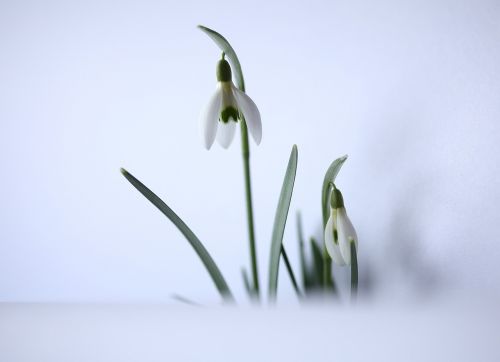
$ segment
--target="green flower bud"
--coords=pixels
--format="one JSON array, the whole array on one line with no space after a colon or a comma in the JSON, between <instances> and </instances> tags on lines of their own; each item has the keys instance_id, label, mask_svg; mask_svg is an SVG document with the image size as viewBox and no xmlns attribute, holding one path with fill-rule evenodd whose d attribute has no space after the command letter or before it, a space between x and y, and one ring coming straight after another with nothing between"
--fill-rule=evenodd
<instances>
[{"instance_id":1,"label":"green flower bud","mask_svg":"<svg viewBox=\"0 0 500 362\"><path fill-rule=\"evenodd\" d=\"M225 59L221 59L218 63L216 69L217 81L222 82L227 82L232 80L232 73L231 68L229 64Z\"/></svg>"},{"instance_id":2,"label":"green flower bud","mask_svg":"<svg viewBox=\"0 0 500 362\"><path fill-rule=\"evenodd\" d=\"M331 206L333 209L337 209L345 207L344 206L344 202L343 197L340 191L334 185L334 189L332 191L330 200Z\"/></svg>"}]
</instances>

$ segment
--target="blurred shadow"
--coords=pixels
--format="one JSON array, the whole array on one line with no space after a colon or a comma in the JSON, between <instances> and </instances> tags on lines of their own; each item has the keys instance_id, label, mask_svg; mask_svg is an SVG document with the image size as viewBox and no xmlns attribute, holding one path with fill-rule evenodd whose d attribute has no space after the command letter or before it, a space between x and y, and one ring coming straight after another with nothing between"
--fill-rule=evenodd
<instances>
[{"instance_id":1,"label":"blurred shadow","mask_svg":"<svg viewBox=\"0 0 500 362\"><path fill-rule=\"evenodd\" d=\"M387 261L396 268L395 272L401 273L404 282L412 283L410 288L423 295L427 295L435 292L438 286L440 279L436 269L429 261L422 243L419 232L422 228L416 215L420 211L416 209L408 199L413 198L417 191L417 188L421 189L421 185L414 185L414 187L409 188L406 194L400 196L401 199L397 207L394 211L391 224L389 228L386 251Z\"/></svg>"}]
</instances>

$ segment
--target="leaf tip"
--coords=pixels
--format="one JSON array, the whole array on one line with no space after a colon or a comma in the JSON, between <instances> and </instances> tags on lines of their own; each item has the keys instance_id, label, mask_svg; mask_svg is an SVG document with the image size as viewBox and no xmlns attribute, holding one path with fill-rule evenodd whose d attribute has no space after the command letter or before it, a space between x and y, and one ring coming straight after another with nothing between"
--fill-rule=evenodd
<instances>
[{"instance_id":1,"label":"leaf tip","mask_svg":"<svg viewBox=\"0 0 500 362\"><path fill-rule=\"evenodd\" d=\"M126 169L122 168L120 168L120 171L122 175L126 176L128 173L128 171Z\"/></svg>"},{"instance_id":2,"label":"leaf tip","mask_svg":"<svg viewBox=\"0 0 500 362\"><path fill-rule=\"evenodd\" d=\"M203 25L199 24L198 23L197 28L200 30L208 34L212 33L214 31L209 28Z\"/></svg>"}]
</instances>

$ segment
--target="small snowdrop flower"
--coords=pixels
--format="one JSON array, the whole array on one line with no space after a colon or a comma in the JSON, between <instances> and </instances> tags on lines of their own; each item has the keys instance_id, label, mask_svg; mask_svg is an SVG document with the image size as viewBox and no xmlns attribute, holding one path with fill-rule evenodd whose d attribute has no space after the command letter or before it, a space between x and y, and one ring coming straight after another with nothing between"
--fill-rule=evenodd
<instances>
[{"instance_id":1,"label":"small snowdrop flower","mask_svg":"<svg viewBox=\"0 0 500 362\"><path fill-rule=\"evenodd\" d=\"M357 251L358 245L358 240L356 232L350 220L347 215L342 195L335 185L331 193L330 202L331 206L330 213L325 229L324 234L325 245L328 252L334 263L342 266L351 264L351 252L350 243L353 239Z\"/></svg>"},{"instance_id":2,"label":"small snowdrop flower","mask_svg":"<svg viewBox=\"0 0 500 362\"><path fill-rule=\"evenodd\" d=\"M238 89L232 82L232 74L230 65L224 58L224 53L222 58L217 65L217 85L216 90L205 109L201 115L201 127L204 144L206 149L210 149L216 137L220 145L224 148L228 148L233 140L238 120L245 121L249 131L256 143L260 145L262 134L262 130L260 114L258 109L254 102L243 92Z\"/></svg>"}]
</instances>

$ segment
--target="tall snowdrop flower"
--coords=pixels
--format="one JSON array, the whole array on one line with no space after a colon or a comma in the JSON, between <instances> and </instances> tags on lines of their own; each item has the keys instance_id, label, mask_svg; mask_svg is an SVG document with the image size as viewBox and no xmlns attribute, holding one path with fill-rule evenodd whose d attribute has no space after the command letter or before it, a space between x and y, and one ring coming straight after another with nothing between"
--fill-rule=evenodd
<instances>
[{"instance_id":1,"label":"tall snowdrop flower","mask_svg":"<svg viewBox=\"0 0 500 362\"><path fill-rule=\"evenodd\" d=\"M216 71L217 79L217 87L209 102L201 116L201 127L205 149L210 149L216 137L220 145L224 148L228 148L234 137L237 121L245 121L249 131L256 143L260 145L262 134L262 129L260 113L256 105L246 94L238 89L232 82L232 73L230 65L224 58L224 53L223 58L218 62Z\"/></svg>"},{"instance_id":2,"label":"tall snowdrop flower","mask_svg":"<svg viewBox=\"0 0 500 362\"><path fill-rule=\"evenodd\" d=\"M330 256L335 263L342 266L351 264L351 256L350 241L353 240L357 251L358 245L358 240L356 232L350 220L347 215L344 205L343 197L340 191L334 186L330 198L330 215L327 222L324 233L325 246Z\"/></svg>"}]
</instances>

